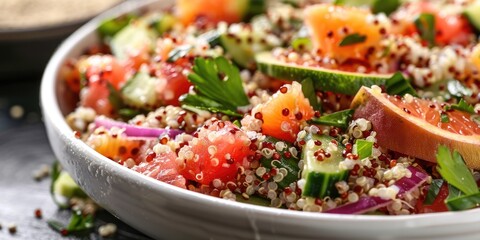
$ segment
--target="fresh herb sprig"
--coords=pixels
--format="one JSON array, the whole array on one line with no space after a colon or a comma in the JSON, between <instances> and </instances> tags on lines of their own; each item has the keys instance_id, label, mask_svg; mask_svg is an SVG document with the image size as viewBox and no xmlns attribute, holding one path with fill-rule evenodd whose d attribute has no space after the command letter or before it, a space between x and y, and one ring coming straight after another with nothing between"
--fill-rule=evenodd
<instances>
[{"instance_id":1,"label":"fresh herb sprig","mask_svg":"<svg viewBox=\"0 0 480 240\"><path fill-rule=\"evenodd\" d=\"M314 110L321 110L321 105L318 100L317 97L312 79L308 78L301 82L302 87L302 91L304 95L309 101L310 104Z\"/></svg>"},{"instance_id":2,"label":"fresh herb sprig","mask_svg":"<svg viewBox=\"0 0 480 240\"><path fill-rule=\"evenodd\" d=\"M466 102L465 100L461 99L460 100L457 104L453 104L450 106L453 110L454 109L465 112L472 114L475 114L474 107Z\"/></svg>"},{"instance_id":3,"label":"fresh herb sprig","mask_svg":"<svg viewBox=\"0 0 480 240\"><path fill-rule=\"evenodd\" d=\"M462 157L458 151L453 151L453 155L447 147L443 146L439 146L436 157L438 165L437 170L443 178L447 182L457 188L465 194L474 194L480 192L475 181L472 174L466 165Z\"/></svg>"},{"instance_id":4,"label":"fresh herb sprig","mask_svg":"<svg viewBox=\"0 0 480 240\"><path fill-rule=\"evenodd\" d=\"M436 33L435 26L436 24L434 15L430 13L423 13L418 16L414 22L415 26L417 29L419 33L421 38L427 42L429 47L431 47L435 46L435 37Z\"/></svg>"},{"instance_id":5,"label":"fresh herb sprig","mask_svg":"<svg viewBox=\"0 0 480 240\"><path fill-rule=\"evenodd\" d=\"M331 126L338 127L344 129L346 129L348 126L352 117L354 110L352 109L348 109L346 110L340 111L327 115L322 116L318 118L314 118L309 122L315 124Z\"/></svg>"},{"instance_id":6,"label":"fresh herb sprig","mask_svg":"<svg viewBox=\"0 0 480 240\"><path fill-rule=\"evenodd\" d=\"M69 222L66 226L60 222L55 220L48 220L47 222L50 227L63 235L68 235L73 233L73 234L89 230L93 228L94 226L94 218L92 214L83 215L81 211L73 211L72 217L70 218Z\"/></svg>"},{"instance_id":7,"label":"fresh herb sprig","mask_svg":"<svg viewBox=\"0 0 480 240\"><path fill-rule=\"evenodd\" d=\"M189 81L194 85L197 94L188 94L181 97L181 103L187 107L191 107L208 110L212 112L220 112L232 116L238 116L237 109L251 104L250 103L246 94L245 94L238 68L233 65L225 57L218 57L213 59L197 58L194 61L193 71L188 76Z\"/></svg>"},{"instance_id":8,"label":"fresh herb sprig","mask_svg":"<svg viewBox=\"0 0 480 240\"><path fill-rule=\"evenodd\" d=\"M359 159L363 159L371 156L373 151L373 142L361 139L357 139L355 145L356 143L356 148L357 154L359 157Z\"/></svg>"},{"instance_id":9,"label":"fresh herb sprig","mask_svg":"<svg viewBox=\"0 0 480 240\"><path fill-rule=\"evenodd\" d=\"M340 47L352 45L364 42L366 41L367 37L368 36L357 33L353 33L344 37L339 44Z\"/></svg>"}]
</instances>

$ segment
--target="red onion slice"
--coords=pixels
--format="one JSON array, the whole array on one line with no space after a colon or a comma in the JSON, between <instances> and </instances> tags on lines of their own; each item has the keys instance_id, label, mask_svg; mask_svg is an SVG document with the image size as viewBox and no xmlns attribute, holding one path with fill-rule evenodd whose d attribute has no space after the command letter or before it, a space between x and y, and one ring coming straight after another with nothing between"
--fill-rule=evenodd
<instances>
[{"instance_id":1,"label":"red onion slice","mask_svg":"<svg viewBox=\"0 0 480 240\"><path fill-rule=\"evenodd\" d=\"M388 205L393 199L385 199L378 197L362 197L357 202L343 205L339 207L325 211L324 213L345 214L361 214L379 209L380 208ZM411 173L411 178L404 177L396 181L394 185L399 188L399 192L397 193L397 197L400 198L404 197L405 194L409 193L414 190L420 186L428 179L428 175L422 172L414 167L410 166L407 168Z\"/></svg>"},{"instance_id":2,"label":"red onion slice","mask_svg":"<svg viewBox=\"0 0 480 240\"><path fill-rule=\"evenodd\" d=\"M168 129L154 128L132 125L122 122L117 121L103 117L96 117L94 123L98 127L103 127L109 129L115 127L124 129L124 133L128 136L133 137L154 137L156 138L167 134L170 138L173 138L179 134L183 133L183 131L175 129Z\"/></svg>"}]
</instances>

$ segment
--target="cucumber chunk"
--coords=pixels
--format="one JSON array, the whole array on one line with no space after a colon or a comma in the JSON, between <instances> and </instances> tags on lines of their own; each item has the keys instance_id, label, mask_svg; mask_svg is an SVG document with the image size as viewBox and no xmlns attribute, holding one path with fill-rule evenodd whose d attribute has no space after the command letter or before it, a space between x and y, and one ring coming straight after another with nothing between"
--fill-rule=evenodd
<instances>
[{"instance_id":1,"label":"cucumber chunk","mask_svg":"<svg viewBox=\"0 0 480 240\"><path fill-rule=\"evenodd\" d=\"M124 61L128 59L132 53L136 53L146 48L149 50L153 48L155 41L156 36L154 32L148 26L145 22L139 20L129 24L114 35L110 43L111 49L115 57L121 61Z\"/></svg>"},{"instance_id":2,"label":"cucumber chunk","mask_svg":"<svg viewBox=\"0 0 480 240\"><path fill-rule=\"evenodd\" d=\"M339 163L343 161L342 152L344 147L339 143L335 151L328 146L334 138L324 135L317 135L311 134L306 137L307 140L302 152L302 158L304 161L304 168L302 174L302 179L306 181L302 191L302 196L306 197L321 198L328 196L335 197L338 193L335 187L335 183L346 180L348 177L348 171L339 169ZM329 152L331 156L320 161L315 156L315 152L322 151ZM314 143L317 141L321 142L321 146Z\"/></svg>"},{"instance_id":3,"label":"cucumber chunk","mask_svg":"<svg viewBox=\"0 0 480 240\"><path fill-rule=\"evenodd\" d=\"M122 87L121 91L123 99L125 104L139 108L152 107L155 105L157 100L155 88L157 79L155 77L151 77L148 73L143 72L139 72L126 82L126 84Z\"/></svg>"},{"instance_id":4,"label":"cucumber chunk","mask_svg":"<svg viewBox=\"0 0 480 240\"><path fill-rule=\"evenodd\" d=\"M465 11L464 9L464 14L472 25L477 31L480 31L480 1L478 0L466 7Z\"/></svg>"}]
</instances>

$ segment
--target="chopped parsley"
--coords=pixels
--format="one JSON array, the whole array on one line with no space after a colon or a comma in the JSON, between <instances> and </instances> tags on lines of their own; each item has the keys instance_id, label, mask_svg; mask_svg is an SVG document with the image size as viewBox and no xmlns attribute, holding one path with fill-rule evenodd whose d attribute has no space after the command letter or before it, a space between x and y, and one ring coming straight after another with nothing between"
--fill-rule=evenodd
<instances>
[{"instance_id":1,"label":"chopped parsley","mask_svg":"<svg viewBox=\"0 0 480 240\"><path fill-rule=\"evenodd\" d=\"M236 109L250 104L249 100L246 94L245 94L238 68L233 65L225 57L218 57L213 59L195 58L194 63L193 70L188 76L189 81L194 85L196 94L189 94L182 96L181 100L182 104L182 107L191 107L210 111L223 113L232 116L239 116Z\"/></svg>"},{"instance_id":2,"label":"chopped parsley","mask_svg":"<svg viewBox=\"0 0 480 240\"><path fill-rule=\"evenodd\" d=\"M418 96L415 90L411 85L409 81L405 78L401 72L397 72L390 78L386 80L386 92L390 95L398 95L402 96L408 93L409 94L416 97Z\"/></svg>"},{"instance_id":3,"label":"chopped parsley","mask_svg":"<svg viewBox=\"0 0 480 240\"><path fill-rule=\"evenodd\" d=\"M312 106L314 110L320 110L321 108L321 106L318 101L315 90L313 81L309 78L307 78L301 82L302 87L302 91L304 95L309 101L310 105Z\"/></svg>"},{"instance_id":4,"label":"chopped parsley","mask_svg":"<svg viewBox=\"0 0 480 240\"><path fill-rule=\"evenodd\" d=\"M453 151L453 155L447 147L443 146L439 146L436 157L438 165L437 170L446 182L457 188L465 194L473 194L479 192L477 185L474 179L472 174L466 165L462 157L458 151Z\"/></svg>"},{"instance_id":5,"label":"chopped parsley","mask_svg":"<svg viewBox=\"0 0 480 240\"><path fill-rule=\"evenodd\" d=\"M444 180L442 179L433 179L430 185L425 199L423 203L425 205L429 205L433 204L433 203L437 197L444 182Z\"/></svg>"},{"instance_id":6,"label":"chopped parsley","mask_svg":"<svg viewBox=\"0 0 480 240\"><path fill-rule=\"evenodd\" d=\"M444 123L449 123L450 121L449 116L445 113L441 113L440 118L441 118L441 122Z\"/></svg>"},{"instance_id":7,"label":"chopped parsley","mask_svg":"<svg viewBox=\"0 0 480 240\"><path fill-rule=\"evenodd\" d=\"M61 223L55 220L48 220L47 222L50 227L55 230L59 232L63 235L67 235L71 233L76 233L91 229L94 227L94 218L92 214L84 215L83 215L81 211L73 211L73 213L67 226L65 226Z\"/></svg>"},{"instance_id":8,"label":"chopped parsley","mask_svg":"<svg viewBox=\"0 0 480 240\"><path fill-rule=\"evenodd\" d=\"M350 34L344 37L339 44L340 47L347 46L359 43L365 42L365 41L367 37L368 36L356 33L352 33L354 34Z\"/></svg>"},{"instance_id":9,"label":"chopped parsley","mask_svg":"<svg viewBox=\"0 0 480 240\"><path fill-rule=\"evenodd\" d=\"M465 112L472 114L475 114L474 107L462 99L460 99L460 100L457 104L453 104L450 106L453 110L454 109Z\"/></svg>"},{"instance_id":10,"label":"chopped parsley","mask_svg":"<svg viewBox=\"0 0 480 240\"><path fill-rule=\"evenodd\" d=\"M363 159L371 156L372 155L373 147L373 142L361 139L357 139L355 144L356 144L357 155L359 156L359 159Z\"/></svg>"},{"instance_id":11,"label":"chopped parsley","mask_svg":"<svg viewBox=\"0 0 480 240\"><path fill-rule=\"evenodd\" d=\"M354 110L350 109L340 111L327 115L322 116L318 118L315 118L310 121L311 123L316 124L331 126L338 127L344 129L346 129L348 126L352 117Z\"/></svg>"},{"instance_id":12,"label":"chopped parsley","mask_svg":"<svg viewBox=\"0 0 480 240\"><path fill-rule=\"evenodd\" d=\"M431 47L435 46L435 37L436 33L435 26L435 18L433 14L427 13L421 13L414 22L416 28L419 33L421 38L427 42L429 47Z\"/></svg>"}]
</instances>

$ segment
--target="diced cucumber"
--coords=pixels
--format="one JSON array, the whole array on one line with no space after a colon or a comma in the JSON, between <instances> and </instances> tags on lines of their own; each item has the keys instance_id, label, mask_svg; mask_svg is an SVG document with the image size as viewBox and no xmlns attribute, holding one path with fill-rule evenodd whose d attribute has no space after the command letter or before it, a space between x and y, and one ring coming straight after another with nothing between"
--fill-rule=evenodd
<instances>
[{"instance_id":1,"label":"diced cucumber","mask_svg":"<svg viewBox=\"0 0 480 240\"><path fill-rule=\"evenodd\" d=\"M465 8L464 14L468 19L470 23L474 26L477 31L480 31L480 0L477 0Z\"/></svg>"},{"instance_id":2,"label":"diced cucumber","mask_svg":"<svg viewBox=\"0 0 480 240\"><path fill-rule=\"evenodd\" d=\"M304 167L301 178L305 180L305 184L302 191L302 197L324 198L326 196L336 196L338 193L335 187L335 183L348 179L348 171L339 169L339 163L343 160L342 153L344 147L340 144L335 148L329 146L333 138L329 136L309 134L306 139L307 140L302 152L302 158L304 161ZM330 157L322 160L317 160L314 153L321 150L330 153ZM315 144L316 141L321 142L321 145Z\"/></svg>"},{"instance_id":3,"label":"diced cucumber","mask_svg":"<svg viewBox=\"0 0 480 240\"><path fill-rule=\"evenodd\" d=\"M113 37L110 43L111 49L115 57L121 61L124 61L128 59L132 53L136 53L141 50L145 49L149 50L153 48L156 36L153 30L148 27L147 23L137 20L138 21L132 22L117 33Z\"/></svg>"},{"instance_id":4,"label":"diced cucumber","mask_svg":"<svg viewBox=\"0 0 480 240\"><path fill-rule=\"evenodd\" d=\"M151 107L155 105L157 100L155 88L157 79L144 72L139 72L130 79L127 82L121 90L121 93L125 104L136 107L140 108Z\"/></svg>"},{"instance_id":5,"label":"diced cucumber","mask_svg":"<svg viewBox=\"0 0 480 240\"><path fill-rule=\"evenodd\" d=\"M276 43L273 41L267 41L267 35L263 32L255 31L240 24L234 24L229 27L226 33L221 34L220 38L220 42L227 54L229 54L235 63L242 67L249 68L255 67L255 61L254 57L257 52L267 51L279 45L280 42Z\"/></svg>"},{"instance_id":6,"label":"diced cucumber","mask_svg":"<svg viewBox=\"0 0 480 240\"><path fill-rule=\"evenodd\" d=\"M385 85L386 80L390 78L393 74L369 74L343 71L330 69L319 67L309 67L290 63L286 63L277 59L269 52L265 52L254 55L257 63L258 70L267 75L280 79L298 81L308 78L313 80L316 90L327 91L331 91L337 93L341 93L354 96L362 86Z\"/></svg>"},{"instance_id":7,"label":"diced cucumber","mask_svg":"<svg viewBox=\"0 0 480 240\"><path fill-rule=\"evenodd\" d=\"M80 197L85 197L86 195L85 194L75 182L72 178L67 172L63 171L62 171L56 180L53 186L53 193L62 196L66 198L71 198L75 196Z\"/></svg>"},{"instance_id":8,"label":"diced cucumber","mask_svg":"<svg viewBox=\"0 0 480 240\"><path fill-rule=\"evenodd\" d=\"M280 188L284 188L288 186L299 179L299 173L300 169L298 166L299 159L295 158L290 152L290 148L294 146L289 143L279 140L272 137L267 137L265 141L271 143L274 147L277 142L282 142L285 144L285 148L280 151L274 151L280 154L280 160L275 160L264 157L260 160L261 165L266 168L267 172L274 168L278 170L283 168L287 170L287 174L283 176L283 179L277 183Z\"/></svg>"},{"instance_id":9,"label":"diced cucumber","mask_svg":"<svg viewBox=\"0 0 480 240\"><path fill-rule=\"evenodd\" d=\"M155 29L159 35L161 35L171 30L176 22L177 21L174 16L173 16L169 14L165 14L161 16L154 22Z\"/></svg>"}]
</instances>

